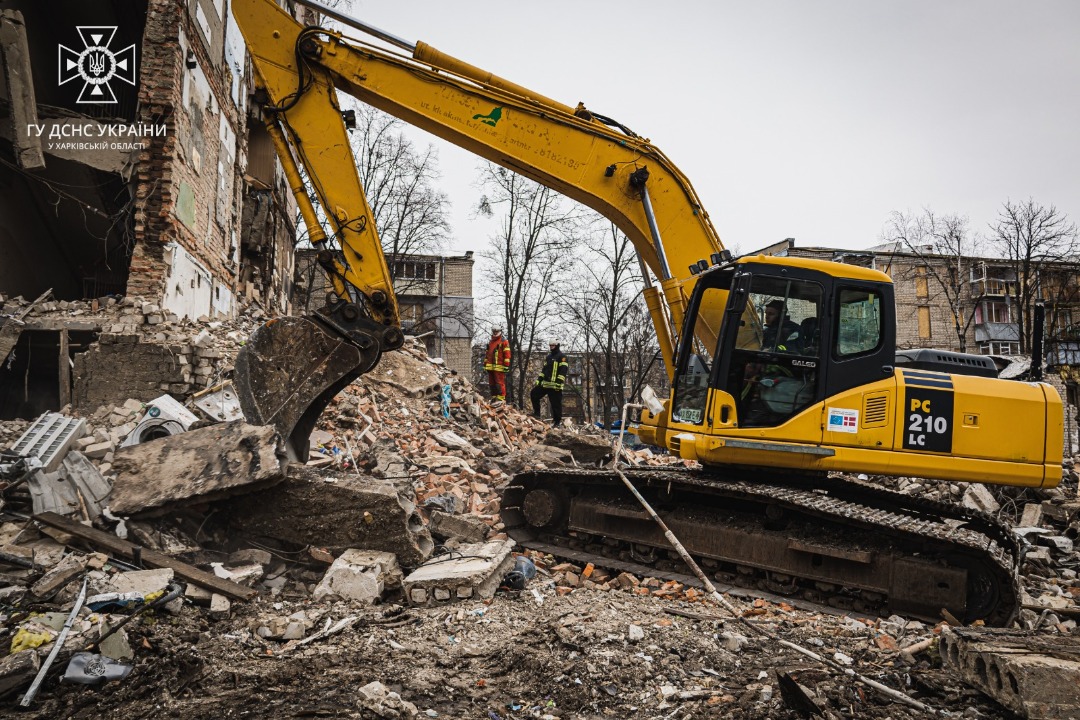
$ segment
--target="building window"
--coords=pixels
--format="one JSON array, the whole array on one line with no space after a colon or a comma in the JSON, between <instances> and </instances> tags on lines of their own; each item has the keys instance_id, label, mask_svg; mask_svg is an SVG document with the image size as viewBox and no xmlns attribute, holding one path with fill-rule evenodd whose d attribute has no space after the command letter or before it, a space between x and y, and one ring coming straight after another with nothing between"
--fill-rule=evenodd
<instances>
[{"instance_id":1,"label":"building window","mask_svg":"<svg viewBox=\"0 0 1080 720\"><path fill-rule=\"evenodd\" d=\"M916 297L920 299L928 299L928 288L927 271L926 267L916 267L915 288Z\"/></svg>"},{"instance_id":2,"label":"building window","mask_svg":"<svg viewBox=\"0 0 1080 720\"><path fill-rule=\"evenodd\" d=\"M976 308L976 324L991 323L1012 323L1009 303L1004 302L989 301L985 301Z\"/></svg>"},{"instance_id":3,"label":"building window","mask_svg":"<svg viewBox=\"0 0 1080 720\"><path fill-rule=\"evenodd\" d=\"M930 339L932 335L931 319L930 314L930 308L926 306L920 306L918 309L918 329L919 339L923 340Z\"/></svg>"},{"instance_id":4,"label":"building window","mask_svg":"<svg viewBox=\"0 0 1080 720\"><path fill-rule=\"evenodd\" d=\"M394 272L395 277L403 279L410 279L433 280L436 278L436 263L411 261L399 261L395 263Z\"/></svg>"},{"instance_id":5,"label":"building window","mask_svg":"<svg viewBox=\"0 0 1080 720\"><path fill-rule=\"evenodd\" d=\"M417 303L401 303L399 306L399 312L404 329L411 329L424 318L423 304Z\"/></svg>"},{"instance_id":6,"label":"building window","mask_svg":"<svg viewBox=\"0 0 1080 720\"><path fill-rule=\"evenodd\" d=\"M1015 342L993 341L992 342L982 343L978 346L980 354L989 355L999 355L1008 356L1020 354L1019 343Z\"/></svg>"}]
</instances>

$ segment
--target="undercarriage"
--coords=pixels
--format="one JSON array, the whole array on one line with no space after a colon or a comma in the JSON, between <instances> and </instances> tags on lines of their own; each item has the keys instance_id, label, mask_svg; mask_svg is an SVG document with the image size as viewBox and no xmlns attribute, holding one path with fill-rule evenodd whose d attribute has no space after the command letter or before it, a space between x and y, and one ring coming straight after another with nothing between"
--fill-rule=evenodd
<instances>
[{"instance_id":1,"label":"undercarriage","mask_svg":"<svg viewBox=\"0 0 1080 720\"><path fill-rule=\"evenodd\" d=\"M1024 550L1005 525L991 516L958 506L899 494L857 481L821 476L781 476L762 470L631 470L625 473L707 574L719 581L854 611L881 615L897 614L933 621L941 619L943 609L964 622L982 621L998 627L1012 622L1019 608L1017 570ZM612 470L544 470L517 475L503 491L502 516L510 536L523 545L573 559L659 577L687 570L660 530Z\"/></svg>"}]
</instances>

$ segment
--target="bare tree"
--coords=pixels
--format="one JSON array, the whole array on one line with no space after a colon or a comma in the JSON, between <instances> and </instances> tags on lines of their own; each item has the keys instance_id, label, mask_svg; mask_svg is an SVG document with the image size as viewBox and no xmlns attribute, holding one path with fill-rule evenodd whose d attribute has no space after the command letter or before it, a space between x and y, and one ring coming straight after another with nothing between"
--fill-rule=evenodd
<instances>
[{"instance_id":1,"label":"bare tree","mask_svg":"<svg viewBox=\"0 0 1080 720\"><path fill-rule=\"evenodd\" d=\"M420 153L402 132L402 122L374 108L351 100L351 108L356 111L357 127L350 132L350 143L363 190L372 212L372 217L396 291L400 294L435 280L434 267L410 262L415 256L440 252L450 231L448 219L450 202L446 194L437 188L439 178L437 154L432 146ZM330 291L329 284L322 280L322 270L314 263L308 263L303 270L298 267L298 288L307 290L304 309L323 303L314 290ZM305 169L300 170L320 223L326 224L325 213L315 194ZM307 243L309 233L298 210L296 218L299 245ZM340 254L332 238L329 249Z\"/></svg>"},{"instance_id":2,"label":"bare tree","mask_svg":"<svg viewBox=\"0 0 1080 720\"><path fill-rule=\"evenodd\" d=\"M432 278L405 264L414 256L440 252L450 232L448 216L450 202L446 193L436 188L439 177L437 152L431 145L419 152L402 131L403 122L369 106L355 102L357 125L350 138L363 188L367 197L395 287L399 293Z\"/></svg>"},{"instance_id":3,"label":"bare tree","mask_svg":"<svg viewBox=\"0 0 1080 720\"><path fill-rule=\"evenodd\" d=\"M1019 333L1021 354L1031 350L1033 309L1036 301L1043 299L1042 279L1051 273L1054 264L1075 262L1077 251L1077 232L1075 224L1053 206L1045 206L1030 199L1019 202L1005 201L999 213L997 221L991 227L993 243L997 252L1014 271L1016 282L1012 284L1012 300Z\"/></svg>"},{"instance_id":4,"label":"bare tree","mask_svg":"<svg viewBox=\"0 0 1080 720\"><path fill-rule=\"evenodd\" d=\"M503 325L511 347L512 361L508 386L508 401L522 408L531 378L529 365L537 348L543 346L543 334L559 324L565 303L564 286L572 266L577 227L583 215L580 208L567 209L570 202L558 193L492 163L486 163L481 170L480 184L486 190L478 211L487 216L502 215L501 231L493 239L493 248L488 255L495 266L487 294L495 306L496 322Z\"/></svg>"},{"instance_id":5,"label":"bare tree","mask_svg":"<svg viewBox=\"0 0 1080 720\"><path fill-rule=\"evenodd\" d=\"M607 232L590 243L585 261L581 263L580 282L576 283L568 308L573 324L581 333L587 367L586 382L588 405L593 405L592 389L596 391L597 416L607 428L613 420L611 410L622 406L627 400L628 383L632 382L630 347L634 334L629 321L637 305L641 302L641 280L633 244L613 224L609 224Z\"/></svg>"},{"instance_id":6,"label":"bare tree","mask_svg":"<svg viewBox=\"0 0 1080 720\"><path fill-rule=\"evenodd\" d=\"M968 217L954 214L938 215L927 207L920 214L893 211L882 235L883 240L896 244L897 249L915 255L921 262L914 271L926 274L928 280L934 281L928 298L947 305L960 352L966 352L968 333L975 316L973 309L981 298L970 296L967 279L970 268L978 254L979 240L970 233Z\"/></svg>"}]
</instances>

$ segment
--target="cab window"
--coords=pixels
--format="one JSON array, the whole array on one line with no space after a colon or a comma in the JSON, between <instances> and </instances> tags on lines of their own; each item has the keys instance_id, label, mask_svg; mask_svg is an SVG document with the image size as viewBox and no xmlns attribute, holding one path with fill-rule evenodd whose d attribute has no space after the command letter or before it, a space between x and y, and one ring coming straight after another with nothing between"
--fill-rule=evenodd
<instances>
[{"instance_id":1,"label":"cab window","mask_svg":"<svg viewBox=\"0 0 1080 720\"><path fill-rule=\"evenodd\" d=\"M695 327L698 332L684 339L677 364L679 370L675 390L672 420L679 423L699 424L703 422L708 395L709 379L712 369L714 348L708 347L698 338L716 336L716 330L709 326L704 325L705 321L702 313L695 318ZM723 308L727 298L727 286L719 288L706 288L701 292L698 308L717 306Z\"/></svg>"},{"instance_id":2,"label":"cab window","mask_svg":"<svg viewBox=\"0 0 1080 720\"><path fill-rule=\"evenodd\" d=\"M742 310L725 386L735 400L739 424L743 427L766 427L779 425L816 401L819 380L820 330L824 294L822 285L815 282L756 275L752 280L746 302Z\"/></svg>"},{"instance_id":3,"label":"cab window","mask_svg":"<svg viewBox=\"0 0 1080 720\"><path fill-rule=\"evenodd\" d=\"M879 348L883 338L883 328L882 297L877 291L866 289L842 288L838 295L838 331L836 337L835 356L841 359L871 352Z\"/></svg>"}]
</instances>

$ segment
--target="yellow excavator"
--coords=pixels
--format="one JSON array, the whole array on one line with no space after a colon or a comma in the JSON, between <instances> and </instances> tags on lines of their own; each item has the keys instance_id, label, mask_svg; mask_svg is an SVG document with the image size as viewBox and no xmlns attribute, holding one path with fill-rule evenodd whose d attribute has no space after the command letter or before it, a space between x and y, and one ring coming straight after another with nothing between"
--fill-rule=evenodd
<instances>
[{"instance_id":1,"label":"yellow excavator","mask_svg":"<svg viewBox=\"0 0 1080 720\"><path fill-rule=\"evenodd\" d=\"M237 359L235 384L248 422L277 425L295 457L306 458L308 436L331 397L403 343L394 289L358 174L338 93L344 93L587 205L614 223L633 242L640 260L646 298L672 391L641 413L640 438L700 465L700 470L633 469L625 473L705 569L719 579L847 609L937 619L943 609L964 620L1007 625L1020 608L1017 572L1025 547L1001 521L965 507L904 495L838 473L918 477L1041 488L1055 487L1061 478L1063 411L1058 393L1046 383L998 380L988 358L946 352L896 353L894 287L886 274L850 265L785 257L733 257L725 250L691 183L660 150L619 122L584 108L560 103L417 42L411 43L309 0L298 0L347 30L303 26L271 0L233 0L232 8L252 58L257 88L254 96L334 293L312 316L274 319L256 331ZM528 547L663 578L684 577L667 541L611 470L550 470L517 475L502 493L502 517L512 537Z\"/></svg>"}]
</instances>

